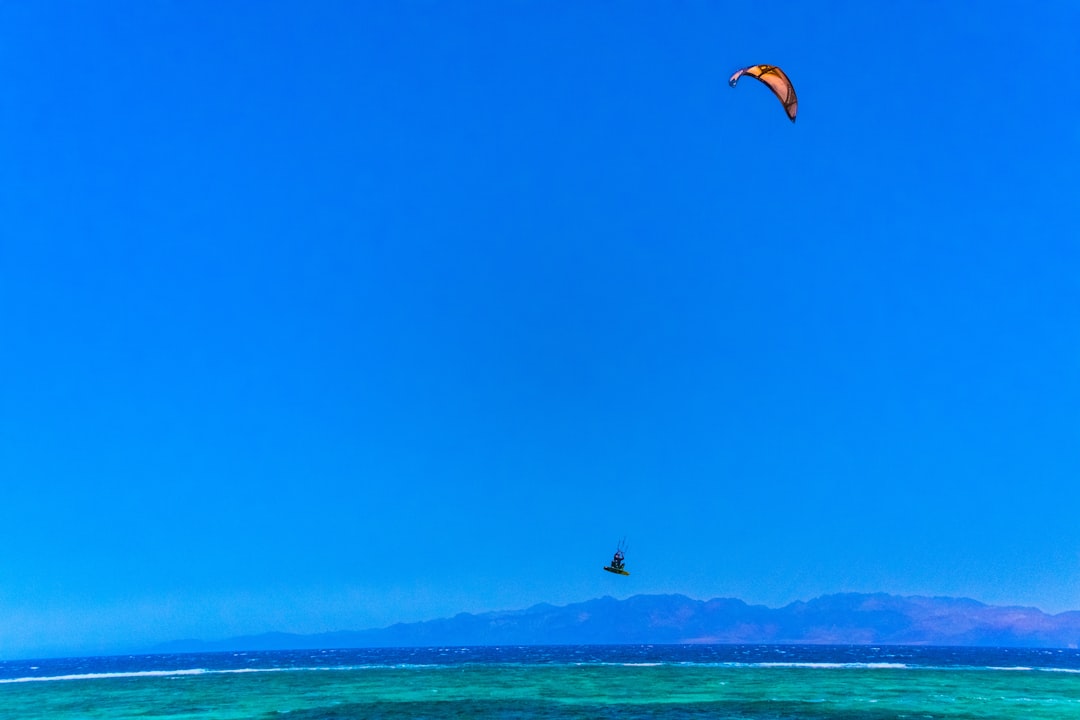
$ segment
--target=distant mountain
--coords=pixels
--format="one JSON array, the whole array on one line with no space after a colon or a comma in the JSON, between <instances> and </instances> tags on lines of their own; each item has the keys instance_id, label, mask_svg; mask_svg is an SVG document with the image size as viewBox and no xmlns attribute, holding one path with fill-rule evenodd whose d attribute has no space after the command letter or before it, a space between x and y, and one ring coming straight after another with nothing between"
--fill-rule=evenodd
<instances>
[{"instance_id":1,"label":"distant mountain","mask_svg":"<svg viewBox=\"0 0 1080 720\"><path fill-rule=\"evenodd\" d=\"M680 595L638 595L622 600L606 597L558 607L543 603L524 610L468 614L424 622L396 624L386 628L305 635L274 633L210 642L186 640L159 645L152 652L202 652L220 650L266 650L433 646L601 644L869 644L1073 648L1080 644L1080 610L1050 615L1035 608L990 606L970 599L847 593L826 596L773 609L735 599L696 600Z\"/></svg>"}]
</instances>

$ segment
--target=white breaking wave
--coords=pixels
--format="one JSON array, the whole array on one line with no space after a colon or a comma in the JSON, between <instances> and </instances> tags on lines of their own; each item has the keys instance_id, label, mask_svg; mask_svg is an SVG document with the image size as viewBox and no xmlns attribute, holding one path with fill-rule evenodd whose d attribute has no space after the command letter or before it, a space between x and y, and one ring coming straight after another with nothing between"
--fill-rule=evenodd
<instances>
[{"instance_id":1,"label":"white breaking wave","mask_svg":"<svg viewBox=\"0 0 1080 720\"><path fill-rule=\"evenodd\" d=\"M748 663L749 666L769 668L789 667L796 668L845 669L906 669L911 667L905 663L874 662L864 663L857 662L853 663L809 662L762 662L760 663Z\"/></svg>"},{"instance_id":2,"label":"white breaking wave","mask_svg":"<svg viewBox=\"0 0 1080 720\"><path fill-rule=\"evenodd\" d=\"M74 674L50 676L32 676L16 678L0 679L0 684L61 681L112 679L119 678L137 678L174 677L206 675L278 672L316 672L385 669L433 669L448 668L454 666L398 663L400 664L383 664L313 667L248 668L209 669L202 668L186 669Z\"/></svg>"},{"instance_id":3,"label":"white breaking wave","mask_svg":"<svg viewBox=\"0 0 1080 720\"><path fill-rule=\"evenodd\" d=\"M161 670L102 673L92 673L51 676L35 676L6 679L0 679L0 684L77 680L90 680L120 678L137 678L187 676L210 674L274 672L286 670L286 668L267 668L263 669L249 668L214 670L197 668L193 669Z\"/></svg>"}]
</instances>

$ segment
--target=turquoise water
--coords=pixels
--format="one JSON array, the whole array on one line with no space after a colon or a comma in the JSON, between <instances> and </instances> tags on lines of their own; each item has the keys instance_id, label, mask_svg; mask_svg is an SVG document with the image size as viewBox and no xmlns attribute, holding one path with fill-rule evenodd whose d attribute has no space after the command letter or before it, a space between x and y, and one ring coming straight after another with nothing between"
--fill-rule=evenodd
<instances>
[{"instance_id":1,"label":"turquoise water","mask_svg":"<svg viewBox=\"0 0 1080 720\"><path fill-rule=\"evenodd\" d=\"M203 656L175 656L176 670L134 668L116 672L10 677L0 680L0 717L12 720L87 718L221 718L277 718L295 720L366 718L723 718L761 719L864 718L868 720L909 718L1073 720L1080 718L1080 672L1074 667L936 665L907 662L837 662L818 661L752 662L664 660L660 649L641 662L608 662L600 651L584 661L572 659L568 650L551 649L543 661L521 662L488 657L451 663L342 665L329 662L302 664L302 655L272 667L270 653L222 668L180 666L215 665Z\"/></svg>"}]
</instances>

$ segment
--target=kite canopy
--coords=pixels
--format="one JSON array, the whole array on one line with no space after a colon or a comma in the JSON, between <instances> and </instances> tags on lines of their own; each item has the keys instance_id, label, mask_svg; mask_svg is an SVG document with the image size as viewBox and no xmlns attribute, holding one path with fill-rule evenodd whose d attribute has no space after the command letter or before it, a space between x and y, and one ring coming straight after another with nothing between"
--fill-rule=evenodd
<instances>
[{"instance_id":1,"label":"kite canopy","mask_svg":"<svg viewBox=\"0 0 1080 720\"><path fill-rule=\"evenodd\" d=\"M790 80L784 72L778 67L765 64L761 64L743 68L735 72L729 80L729 85L734 88L741 76L747 75L765 83L781 102L787 115L791 121L795 123L798 104L796 93Z\"/></svg>"}]
</instances>

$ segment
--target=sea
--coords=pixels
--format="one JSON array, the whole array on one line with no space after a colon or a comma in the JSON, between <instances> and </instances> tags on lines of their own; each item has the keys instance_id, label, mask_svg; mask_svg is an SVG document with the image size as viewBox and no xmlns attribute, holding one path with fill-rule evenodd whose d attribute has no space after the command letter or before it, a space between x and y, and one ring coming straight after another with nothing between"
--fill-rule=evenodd
<instances>
[{"instance_id":1,"label":"sea","mask_svg":"<svg viewBox=\"0 0 1080 720\"><path fill-rule=\"evenodd\" d=\"M100 718L154 720L227 719L300 720L488 718L529 720L576 718L786 720L989 719L1080 720L1080 651L1067 649L961 648L876 646L644 645L640 646L467 647L163 654L0 662L0 718L7 720L55 720Z\"/></svg>"}]
</instances>

